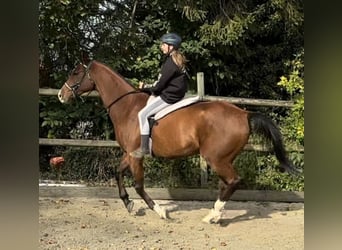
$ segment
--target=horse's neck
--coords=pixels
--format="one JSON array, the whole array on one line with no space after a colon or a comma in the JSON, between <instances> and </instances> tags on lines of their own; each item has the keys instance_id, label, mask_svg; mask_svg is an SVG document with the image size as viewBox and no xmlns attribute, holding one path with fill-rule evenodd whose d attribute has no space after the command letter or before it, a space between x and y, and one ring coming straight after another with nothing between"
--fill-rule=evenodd
<instances>
[{"instance_id":1,"label":"horse's neck","mask_svg":"<svg viewBox=\"0 0 342 250\"><path fill-rule=\"evenodd\" d=\"M103 69L103 71L97 70L97 74L91 77L95 82L97 90L106 109L110 104L108 112L114 126L116 139L122 146L126 145L129 137L130 137L129 133L131 133L137 129L137 133L139 129L138 120L138 113L141 109L146 103L147 97L144 93L137 93L124 96L124 95L134 90L134 88L122 79L120 76L116 75L107 69ZM115 104L111 105L114 101ZM120 100L117 100L123 96Z\"/></svg>"},{"instance_id":2,"label":"horse's neck","mask_svg":"<svg viewBox=\"0 0 342 250\"><path fill-rule=\"evenodd\" d=\"M118 75L105 66L97 65L95 69L95 73L91 77L95 82L97 91L98 91L104 105L107 108L116 100L127 93L134 90L134 88Z\"/></svg>"}]
</instances>

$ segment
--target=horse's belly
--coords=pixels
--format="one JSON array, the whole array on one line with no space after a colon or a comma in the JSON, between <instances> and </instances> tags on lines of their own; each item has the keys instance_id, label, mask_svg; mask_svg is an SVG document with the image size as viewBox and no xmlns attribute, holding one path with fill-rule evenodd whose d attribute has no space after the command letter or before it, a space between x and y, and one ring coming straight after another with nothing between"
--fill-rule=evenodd
<instances>
[{"instance_id":1,"label":"horse's belly","mask_svg":"<svg viewBox=\"0 0 342 250\"><path fill-rule=\"evenodd\" d=\"M169 131L159 129L152 134L152 149L154 154L158 156L165 157L176 157L187 156L192 155L198 153L199 144L197 138L192 135L190 131L177 129L172 129Z\"/></svg>"}]
</instances>

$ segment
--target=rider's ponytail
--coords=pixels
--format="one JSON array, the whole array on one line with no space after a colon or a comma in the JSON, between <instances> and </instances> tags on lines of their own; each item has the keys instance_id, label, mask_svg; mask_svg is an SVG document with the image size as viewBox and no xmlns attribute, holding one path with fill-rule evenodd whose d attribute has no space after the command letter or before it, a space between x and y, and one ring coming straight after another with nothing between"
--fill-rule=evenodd
<instances>
[{"instance_id":1,"label":"rider's ponytail","mask_svg":"<svg viewBox=\"0 0 342 250\"><path fill-rule=\"evenodd\" d=\"M176 49L174 50L170 53L170 54L173 60L178 67L183 71L184 71L186 66L187 61L186 57L178 50Z\"/></svg>"}]
</instances>

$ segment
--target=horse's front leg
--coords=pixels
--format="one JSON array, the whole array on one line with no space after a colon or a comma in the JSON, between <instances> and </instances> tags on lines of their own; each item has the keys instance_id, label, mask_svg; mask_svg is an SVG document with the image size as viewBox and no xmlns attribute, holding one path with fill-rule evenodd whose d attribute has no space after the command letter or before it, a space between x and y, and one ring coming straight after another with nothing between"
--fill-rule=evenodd
<instances>
[{"instance_id":1,"label":"horse's front leg","mask_svg":"<svg viewBox=\"0 0 342 250\"><path fill-rule=\"evenodd\" d=\"M129 199L129 196L124 185L124 181L125 171L126 173L129 169L129 164L127 159L127 155L125 154L123 157L119 167L118 171L116 171L115 176L118 186L119 194L119 196L123 202L129 213L130 212L133 210L134 202L133 201Z\"/></svg>"},{"instance_id":2,"label":"horse's front leg","mask_svg":"<svg viewBox=\"0 0 342 250\"><path fill-rule=\"evenodd\" d=\"M147 193L145 192L144 187L144 174L143 163L143 159L139 159L131 158L132 159L130 165L133 176L135 183L135 189L136 191L145 202L151 210L153 210L161 217L159 218L166 219L167 217L166 210L153 201Z\"/></svg>"}]
</instances>

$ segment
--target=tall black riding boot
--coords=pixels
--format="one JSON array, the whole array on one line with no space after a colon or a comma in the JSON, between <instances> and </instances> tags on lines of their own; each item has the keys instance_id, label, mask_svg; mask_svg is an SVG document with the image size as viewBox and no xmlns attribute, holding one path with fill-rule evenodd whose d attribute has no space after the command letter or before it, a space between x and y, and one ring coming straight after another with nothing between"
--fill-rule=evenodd
<instances>
[{"instance_id":1,"label":"tall black riding boot","mask_svg":"<svg viewBox=\"0 0 342 250\"><path fill-rule=\"evenodd\" d=\"M131 156L135 158L141 158L145 155L148 155L149 153L149 135L141 135L141 144L140 148L130 153Z\"/></svg>"}]
</instances>

